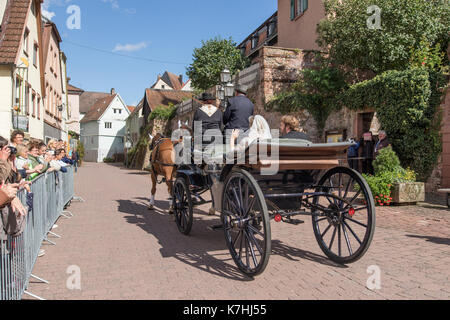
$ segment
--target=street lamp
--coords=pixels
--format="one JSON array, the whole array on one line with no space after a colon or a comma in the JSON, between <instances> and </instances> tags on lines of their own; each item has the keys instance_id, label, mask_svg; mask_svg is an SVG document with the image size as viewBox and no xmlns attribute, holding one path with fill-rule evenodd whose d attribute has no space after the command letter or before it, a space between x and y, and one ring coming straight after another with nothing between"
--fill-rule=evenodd
<instances>
[{"instance_id":1,"label":"street lamp","mask_svg":"<svg viewBox=\"0 0 450 320\"><path fill-rule=\"evenodd\" d=\"M231 82L232 78L231 80L231 73L229 69L227 68L226 68L221 72L220 76L221 78L221 82L223 83L227 83Z\"/></svg>"},{"instance_id":2,"label":"street lamp","mask_svg":"<svg viewBox=\"0 0 450 320\"><path fill-rule=\"evenodd\" d=\"M232 82L232 78L231 71L227 68L225 68L221 73L220 75L221 85L218 90L218 96L221 101L222 106L226 107L226 102L228 98L233 97L234 93L234 86Z\"/></svg>"},{"instance_id":3,"label":"street lamp","mask_svg":"<svg viewBox=\"0 0 450 320\"><path fill-rule=\"evenodd\" d=\"M223 100L225 99L225 90L224 86L220 85L222 86L219 86L217 93L217 95L218 99L222 101Z\"/></svg>"},{"instance_id":4,"label":"street lamp","mask_svg":"<svg viewBox=\"0 0 450 320\"><path fill-rule=\"evenodd\" d=\"M233 97L234 93L234 85L230 82L226 84L224 90L224 94L226 98L228 98Z\"/></svg>"}]
</instances>

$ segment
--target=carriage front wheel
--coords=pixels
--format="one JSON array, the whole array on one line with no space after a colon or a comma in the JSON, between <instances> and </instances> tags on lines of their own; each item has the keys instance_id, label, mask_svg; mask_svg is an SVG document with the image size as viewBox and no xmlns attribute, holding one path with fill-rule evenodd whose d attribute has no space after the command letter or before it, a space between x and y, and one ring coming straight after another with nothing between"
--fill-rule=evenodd
<instances>
[{"instance_id":1,"label":"carriage front wheel","mask_svg":"<svg viewBox=\"0 0 450 320\"><path fill-rule=\"evenodd\" d=\"M343 264L351 263L360 259L367 251L371 243L375 230L375 203L370 188L364 178L357 172L348 168L342 167L337 167L327 172L320 181L316 190L317 195L314 198L312 222L315 235L321 249L330 259L338 263Z\"/></svg>"},{"instance_id":2,"label":"carriage front wheel","mask_svg":"<svg viewBox=\"0 0 450 320\"><path fill-rule=\"evenodd\" d=\"M185 235L189 235L191 231L193 222L193 205L191 196L189 188L186 181L183 177L177 177L173 190L173 207L175 218L176 223L178 228L181 233Z\"/></svg>"},{"instance_id":3,"label":"carriage front wheel","mask_svg":"<svg viewBox=\"0 0 450 320\"><path fill-rule=\"evenodd\" d=\"M221 216L224 229L226 242L232 257L239 269L245 274L251 276L255 276L262 273L265 269L269 260L271 249L271 236L270 221L267 207L264 196L256 180L246 171L240 168L235 168L226 180L222 200L222 212Z\"/></svg>"}]
</instances>

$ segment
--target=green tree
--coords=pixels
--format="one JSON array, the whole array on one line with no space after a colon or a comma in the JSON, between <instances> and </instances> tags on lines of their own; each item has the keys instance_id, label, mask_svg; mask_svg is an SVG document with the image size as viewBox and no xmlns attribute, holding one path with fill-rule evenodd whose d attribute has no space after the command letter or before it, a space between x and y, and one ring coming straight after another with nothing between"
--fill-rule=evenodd
<instances>
[{"instance_id":1,"label":"green tree","mask_svg":"<svg viewBox=\"0 0 450 320\"><path fill-rule=\"evenodd\" d=\"M301 110L305 110L309 112L315 120L317 128L321 136L323 135L326 122L330 115L334 111L338 111L342 106L337 98L343 91L346 87L345 79L343 74L339 69L325 64L313 69L306 69L302 70L300 78L292 87L290 90L281 93L277 95L266 105L269 110L279 111L284 114L292 113Z\"/></svg>"},{"instance_id":2,"label":"green tree","mask_svg":"<svg viewBox=\"0 0 450 320\"><path fill-rule=\"evenodd\" d=\"M434 47L439 43L442 50L446 50L449 38L448 30L450 23L450 7L449 0L325 0L326 15L327 19L322 20L318 26L318 44L329 51L330 57L334 63L347 66L353 69L370 70L378 74L390 70L404 70L410 66L411 52L419 49L424 41ZM381 9L380 19L381 29L368 28L368 21L373 13L367 14L368 8L374 4Z\"/></svg>"},{"instance_id":3,"label":"green tree","mask_svg":"<svg viewBox=\"0 0 450 320\"><path fill-rule=\"evenodd\" d=\"M224 68L228 68L232 74L236 74L240 70L244 69L248 62L237 47L235 42L231 39L222 39L217 37L207 41L202 41L202 47L194 49L193 58L193 62L187 69L187 74L192 81L194 88L201 90L206 90L212 87L212 86L220 84L220 74Z\"/></svg>"}]
</instances>

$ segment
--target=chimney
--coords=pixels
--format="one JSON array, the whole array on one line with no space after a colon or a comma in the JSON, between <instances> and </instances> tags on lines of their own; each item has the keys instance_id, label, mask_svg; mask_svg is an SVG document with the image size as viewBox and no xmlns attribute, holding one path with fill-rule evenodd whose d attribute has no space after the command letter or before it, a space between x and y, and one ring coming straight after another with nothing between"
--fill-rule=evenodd
<instances>
[{"instance_id":1,"label":"chimney","mask_svg":"<svg viewBox=\"0 0 450 320\"><path fill-rule=\"evenodd\" d=\"M113 87L111 90L111 95L115 95L116 93L115 89Z\"/></svg>"},{"instance_id":2,"label":"chimney","mask_svg":"<svg viewBox=\"0 0 450 320\"><path fill-rule=\"evenodd\" d=\"M179 75L179 80L181 85L183 85L183 75Z\"/></svg>"}]
</instances>

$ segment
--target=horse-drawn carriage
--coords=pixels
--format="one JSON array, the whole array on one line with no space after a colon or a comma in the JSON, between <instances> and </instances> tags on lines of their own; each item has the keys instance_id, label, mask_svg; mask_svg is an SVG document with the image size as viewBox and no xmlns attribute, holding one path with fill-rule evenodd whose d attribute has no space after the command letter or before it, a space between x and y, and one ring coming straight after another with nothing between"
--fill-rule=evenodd
<instances>
[{"instance_id":1,"label":"horse-drawn carriage","mask_svg":"<svg viewBox=\"0 0 450 320\"><path fill-rule=\"evenodd\" d=\"M224 230L226 242L231 255L240 270L250 276L256 276L264 271L268 263L271 250L271 220L297 225L303 222L294 217L305 215L311 216L314 233L320 247L329 258L337 263L344 264L355 262L363 256L369 248L375 229L375 205L369 186L358 172L339 165L339 156L344 154L350 145L346 143L332 144L315 144L301 140L280 140L261 141L250 146L239 159L235 154L231 165L229 154L224 153L222 146L217 146L200 165L190 164L179 165L173 189L173 207L176 223L180 232L186 235L190 234L193 223L194 208L207 203L212 203L213 208L220 213L222 225L218 227ZM264 175L263 170L273 166L278 168L275 175ZM278 157L263 157L259 155L263 149L269 154L278 151ZM210 190L212 200L208 201L201 196Z\"/></svg>"}]
</instances>

